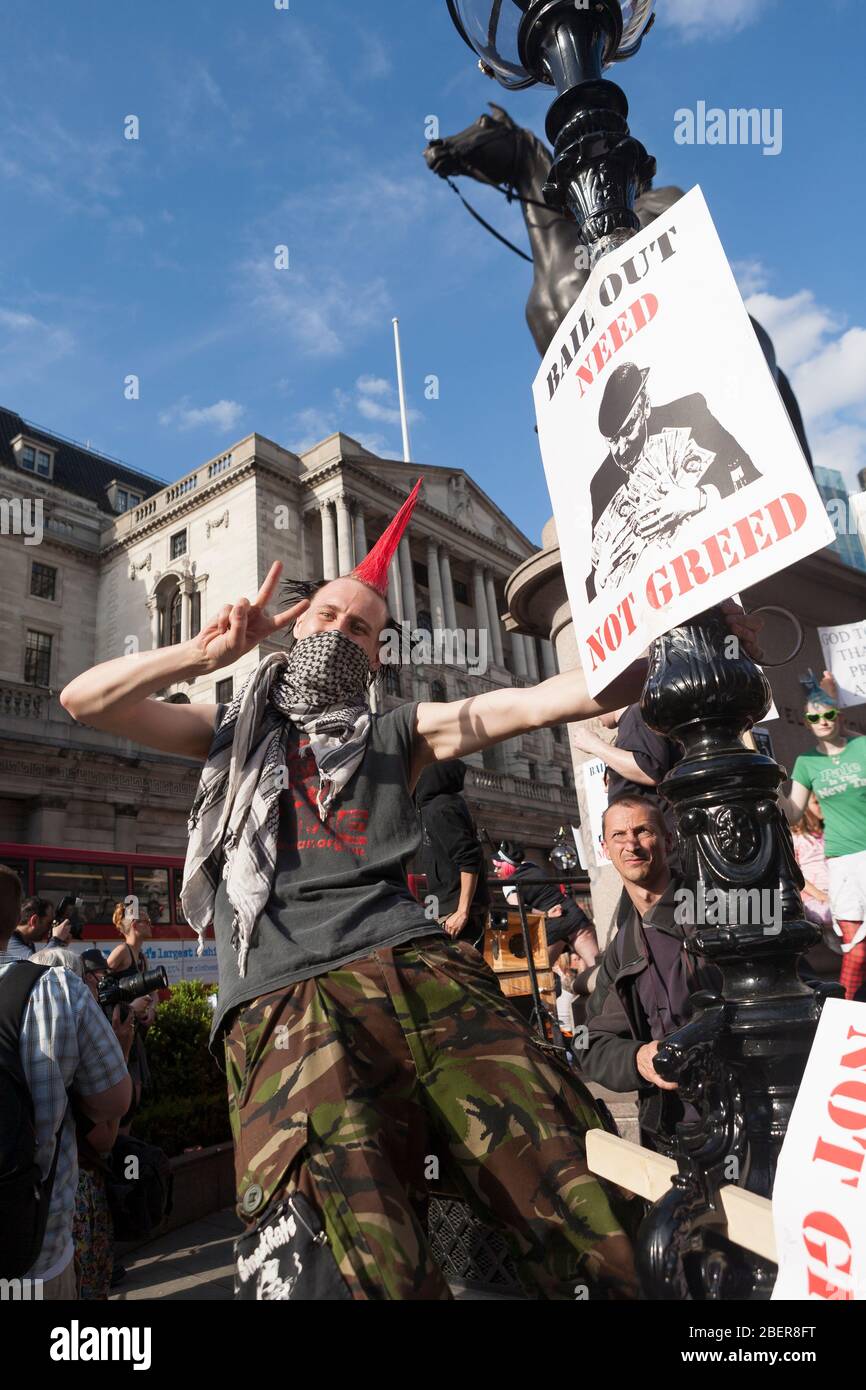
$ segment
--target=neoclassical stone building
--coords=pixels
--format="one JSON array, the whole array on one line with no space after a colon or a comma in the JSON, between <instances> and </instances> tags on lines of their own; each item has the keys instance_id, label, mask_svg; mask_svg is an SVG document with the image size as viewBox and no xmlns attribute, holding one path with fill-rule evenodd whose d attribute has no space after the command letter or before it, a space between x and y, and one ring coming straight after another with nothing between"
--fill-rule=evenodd
<instances>
[{"instance_id":1,"label":"neoclassical stone building","mask_svg":"<svg viewBox=\"0 0 866 1390\"><path fill-rule=\"evenodd\" d=\"M198 767L72 723L56 695L72 677L95 662L185 640L240 595L254 595L273 560L283 560L285 576L334 576L349 571L380 534L420 473L425 477L421 497L390 574L391 616L408 631L454 630L471 634L464 661L453 648L446 659L389 669L382 699L385 707L402 700L452 699L491 687L532 684L557 670L553 648L547 639L504 629L506 579L535 553L535 547L462 470L409 464L376 457L344 434L335 434L300 456L253 433L169 485L0 410L0 577L4 601L0 615L0 840L182 855L186 846L186 820ZM475 757L465 791L477 821L494 838L517 835L538 854L546 854L558 827L576 820L577 800L566 732L544 730ZM161 692L198 701L228 700L268 649L268 643L214 677Z\"/></svg>"}]
</instances>

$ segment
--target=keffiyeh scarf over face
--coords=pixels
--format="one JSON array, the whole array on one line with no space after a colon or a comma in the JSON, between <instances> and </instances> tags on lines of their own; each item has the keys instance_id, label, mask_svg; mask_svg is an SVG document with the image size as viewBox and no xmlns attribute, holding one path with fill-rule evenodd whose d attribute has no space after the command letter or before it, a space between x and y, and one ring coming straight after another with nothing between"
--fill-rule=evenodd
<instances>
[{"instance_id":1,"label":"keffiyeh scarf over face","mask_svg":"<svg viewBox=\"0 0 866 1390\"><path fill-rule=\"evenodd\" d=\"M238 956L239 975L244 976L255 925L272 891L276 859L280 792L287 784L285 773L291 723L307 734L320 777L317 804L321 820L362 762L371 728L367 689L370 667L365 651L338 631L328 631L301 639L288 654L276 653L262 662L226 710L204 767L188 823L189 839L181 901L186 918L199 937L198 954L203 952L203 934L213 920L216 890L222 876L233 909L232 942Z\"/></svg>"}]
</instances>

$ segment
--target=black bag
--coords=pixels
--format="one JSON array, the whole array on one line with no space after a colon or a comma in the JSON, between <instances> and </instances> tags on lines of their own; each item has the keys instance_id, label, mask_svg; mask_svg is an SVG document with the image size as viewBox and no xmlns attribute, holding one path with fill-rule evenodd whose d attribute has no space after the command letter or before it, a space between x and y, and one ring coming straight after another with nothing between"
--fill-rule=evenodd
<instances>
[{"instance_id":1,"label":"black bag","mask_svg":"<svg viewBox=\"0 0 866 1390\"><path fill-rule=\"evenodd\" d=\"M0 1233L0 1278L21 1278L37 1259L42 1247L60 1148L63 1120L58 1130L50 1172L44 1180L36 1160L36 1131L34 1105L20 1058L20 1033L30 993L47 968L19 960L0 977Z\"/></svg>"},{"instance_id":2,"label":"black bag","mask_svg":"<svg viewBox=\"0 0 866 1390\"><path fill-rule=\"evenodd\" d=\"M105 1178L108 1202L113 1222L115 1240L130 1241L144 1239L157 1229L172 1210L173 1177L168 1159L163 1151L155 1146L130 1136L119 1136L111 1153Z\"/></svg>"},{"instance_id":3,"label":"black bag","mask_svg":"<svg viewBox=\"0 0 866 1390\"><path fill-rule=\"evenodd\" d=\"M235 1299L242 1301L336 1301L351 1300L351 1293L340 1271L319 1217L305 1197L296 1192L268 1210L256 1226L235 1242Z\"/></svg>"}]
</instances>

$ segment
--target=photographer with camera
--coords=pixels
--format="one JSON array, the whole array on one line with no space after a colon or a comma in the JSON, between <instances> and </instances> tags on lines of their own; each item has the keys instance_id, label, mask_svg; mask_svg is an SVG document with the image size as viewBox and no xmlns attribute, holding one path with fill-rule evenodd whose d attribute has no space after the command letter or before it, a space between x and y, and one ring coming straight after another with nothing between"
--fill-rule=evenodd
<instances>
[{"instance_id":1,"label":"photographer with camera","mask_svg":"<svg viewBox=\"0 0 866 1390\"><path fill-rule=\"evenodd\" d=\"M128 1107L132 1089L122 1053L113 1030L74 970L34 966L6 949L16 921L20 921L21 886L16 873L0 865L0 1055L0 1278L24 1278L39 1282L37 1296L47 1301L76 1298L72 1229L78 1167L69 1093L92 1126L117 1120ZM21 1097L28 1094L32 1100L32 1123Z\"/></svg>"},{"instance_id":2,"label":"photographer with camera","mask_svg":"<svg viewBox=\"0 0 866 1390\"><path fill-rule=\"evenodd\" d=\"M24 900L21 906L19 922L6 947L6 953L13 958L27 960L43 945L65 948L72 933L72 923L67 915L57 912L49 900L34 896ZM63 904L72 900L62 899Z\"/></svg>"},{"instance_id":3,"label":"photographer with camera","mask_svg":"<svg viewBox=\"0 0 866 1390\"><path fill-rule=\"evenodd\" d=\"M128 1135L134 1115L140 1104L142 1093L149 1089L151 1079L144 1040L148 1030L154 1020L155 1004L154 993L168 987L167 976L163 968L148 969L147 955L142 948L142 940L150 937L152 930L148 915L144 911L137 915L120 902L113 913L113 923L124 939L123 944L112 951L106 963L103 959L104 972L99 981L99 1001L107 1013L119 1004L123 1013L131 1012L134 1034L130 1060L130 1073L134 1087L133 1103L120 1124L120 1135Z\"/></svg>"}]
</instances>

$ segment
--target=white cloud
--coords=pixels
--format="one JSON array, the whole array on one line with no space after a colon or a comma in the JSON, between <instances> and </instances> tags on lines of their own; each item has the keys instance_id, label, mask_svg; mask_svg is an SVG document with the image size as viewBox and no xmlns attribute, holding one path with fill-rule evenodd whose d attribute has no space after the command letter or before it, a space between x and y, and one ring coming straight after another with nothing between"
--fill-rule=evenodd
<instances>
[{"instance_id":1,"label":"white cloud","mask_svg":"<svg viewBox=\"0 0 866 1390\"><path fill-rule=\"evenodd\" d=\"M399 442L400 412L395 385L384 378L366 374L356 379L354 392L338 386L332 389L328 407L308 407L296 414L289 432L292 442L288 445L294 452L303 453L339 429L355 439L370 451L384 458L402 458L402 446ZM391 427L393 445L385 433L358 428L358 420L370 421ZM409 407L407 413L410 423L423 419L422 413Z\"/></svg>"},{"instance_id":2,"label":"white cloud","mask_svg":"<svg viewBox=\"0 0 866 1390\"><path fill-rule=\"evenodd\" d=\"M359 59L359 75L363 78L376 80L388 76L392 70L392 66L389 51L382 39L371 33L362 30Z\"/></svg>"},{"instance_id":3,"label":"white cloud","mask_svg":"<svg viewBox=\"0 0 866 1390\"><path fill-rule=\"evenodd\" d=\"M767 7L766 0L665 0L658 7L659 21L669 27L674 27L687 41L707 36L739 31L757 20Z\"/></svg>"},{"instance_id":4,"label":"white cloud","mask_svg":"<svg viewBox=\"0 0 866 1390\"><path fill-rule=\"evenodd\" d=\"M857 474L866 466L866 328L847 325L841 316L817 301L813 292L805 288L783 298L766 289L767 278L759 262L745 262L741 268L741 283L750 279L759 289L745 300L749 311L772 337L779 367L788 374L802 412L815 464L841 471L849 488L860 490Z\"/></svg>"},{"instance_id":5,"label":"white cloud","mask_svg":"<svg viewBox=\"0 0 866 1390\"><path fill-rule=\"evenodd\" d=\"M830 469L841 471L849 486L856 486L858 490L857 473L866 466L866 427L853 424L842 424L823 432L819 429L810 432L810 443L815 464Z\"/></svg>"},{"instance_id":6,"label":"white cloud","mask_svg":"<svg viewBox=\"0 0 866 1390\"><path fill-rule=\"evenodd\" d=\"M75 337L70 330L62 326L50 324L28 312L0 308L0 358L3 362L3 376L6 383L28 380L56 361L69 355L75 347Z\"/></svg>"},{"instance_id":7,"label":"white cloud","mask_svg":"<svg viewBox=\"0 0 866 1390\"><path fill-rule=\"evenodd\" d=\"M222 399L207 407L190 407L185 399L159 414L159 422L163 425L175 425L181 431L207 426L216 431L224 432L233 430L244 413L244 407L238 402Z\"/></svg>"},{"instance_id":8,"label":"white cloud","mask_svg":"<svg viewBox=\"0 0 866 1390\"><path fill-rule=\"evenodd\" d=\"M747 298L747 309L763 326L774 340L777 360L786 371L790 371L813 355L829 332L837 330L842 326L837 317L824 307L817 304L811 291L803 290L787 298L781 298L767 292L753 294Z\"/></svg>"},{"instance_id":9,"label":"white cloud","mask_svg":"<svg viewBox=\"0 0 866 1390\"><path fill-rule=\"evenodd\" d=\"M766 289L769 282L768 272L762 262L756 259L733 262L731 267L736 279L741 295L746 299Z\"/></svg>"},{"instance_id":10,"label":"white cloud","mask_svg":"<svg viewBox=\"0 0 866 1390\"><path fill-rule=\"evenodd\" d=\"M314 280L303 270L276 270L272 259L266 257L245 263L241 268L243 292L248 293L253 320L264 319L271 333L278 329L285 333L302 352L313 358L336 357L345 351L363 332L386 321L389 303L382 278L350 281L337 269L323 269L322 278Z\"/></svg>"},{"instance_id":11,"label":"white cloud","mask_svg":"<svg viewBox=\"0 0 866 1390\"><path fill-rule=\"evenodd\" d=\"M809 361L802 364L793 375L793 383L805 415L811 418L820 418L837 411L858 407L861 413L866 405L866 328L852 327L840 338L827 344Z\"/></svg>"},{"instance_id":12,"label":"white cloud","mask_svg":"<svg viewBox=\"0 0 866 1390\"><path fill-rule=\"evenodd\" d=\"M390 395L393 389L392 384L384 378L362 375L356 382L357 390L363 394L382 397Z\"/></svg>"},{"instance_id":13,"label":"white cloud","mask_svg":"<svg viewBox=\"0 0 866 1390\"><path fill-rule=\"evenodd\" d=\"M360 414L366 419L398 426L401 420L398 397L395 387L385 379L363 376L356 381L357 392L356 407ZM410 422L418 421L421 417L419 412L407 406L407 417Z\"/></svg>"},{"instance_id":14,"label":"white cloud","mask_svg":"<svg viewBox=\"0 0 866 1390\"><path fill-rule=\"evenodd\" d=\"M324 411L315 407L308 407L297 413L290 428L290 440L288 447L293 453L302 454L324 439L337 432L339 427L335 417L330 411ZM293 434L294 429L300 431L298 435Z\"/></svg>"}]
</instances>

